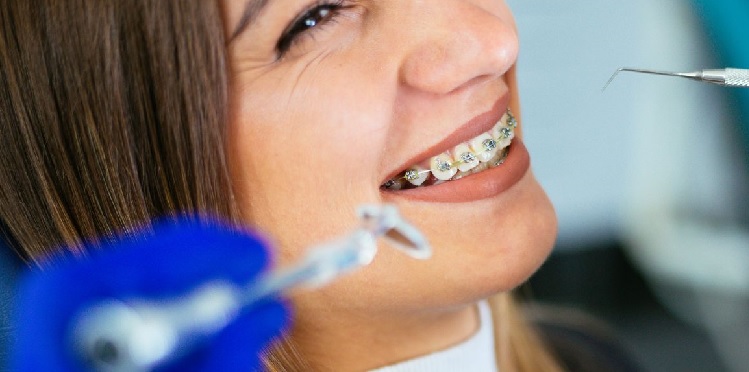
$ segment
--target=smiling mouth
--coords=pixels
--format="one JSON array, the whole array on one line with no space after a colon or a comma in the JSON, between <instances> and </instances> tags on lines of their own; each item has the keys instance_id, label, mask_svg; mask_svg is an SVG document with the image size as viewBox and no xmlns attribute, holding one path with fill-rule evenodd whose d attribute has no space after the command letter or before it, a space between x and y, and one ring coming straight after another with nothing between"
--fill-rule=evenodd
<instances>
[{"instance_id":1,"label":"smiling mouth","mask_svg":"<svg viewBox=\"0 0 749 372\"><path fill-rule=\"evenodd\" d=\"M492 129L456 146L451 150L424 160L405 169L381 185L381 189L394 191L426 187L456 180L494 168L503 164L510 150L517 126L517 121L509 109L505 113Z\"/></svg>"}]
</instances>

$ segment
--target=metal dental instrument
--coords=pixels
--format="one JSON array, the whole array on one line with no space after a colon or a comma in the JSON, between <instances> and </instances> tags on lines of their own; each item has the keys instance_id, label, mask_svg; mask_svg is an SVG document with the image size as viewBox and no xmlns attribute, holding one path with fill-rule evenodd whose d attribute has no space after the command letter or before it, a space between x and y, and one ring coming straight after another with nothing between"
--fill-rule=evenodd
<instances>
[{"instance_id":1,"label":"metal dental instrument","mask_svg":"<svg viewBox=\"0 0 749 372\"><path fill-rule=\"evenodd\" d=\"M414 227L401 218L396 208L391 205L371 205L358 208L361 226L341 239L310 248L304 259L291 267L271 272L260 279L243 287L220 281L208 283L181 297L159 301L141 299L107 300L81 311L75 320L70 335L74 350L90 366L98 371L148 371L184 354L225 327L243 310L262 300L298 286L321 286L346 273L369 264L377 253L377 238L385 238L390 244L413 258L423 260L431 257L431 248L423 235Z\"/></svg>"},{"instance_id":2,"label":"metal dental instrument","mask_svg":"<svg viewBox=\"0 0 749 372\"><path fill-rule=\"evenodd\" d=\"M611 77L602 89L603 92L620 72L631 72L660 75L681 77L703 82L706 82L728 87L738 87L749 88L749 69L742 69L732 68L705 70L684 73L630 68L619 68Z\"/></svg>"}]
</instances>

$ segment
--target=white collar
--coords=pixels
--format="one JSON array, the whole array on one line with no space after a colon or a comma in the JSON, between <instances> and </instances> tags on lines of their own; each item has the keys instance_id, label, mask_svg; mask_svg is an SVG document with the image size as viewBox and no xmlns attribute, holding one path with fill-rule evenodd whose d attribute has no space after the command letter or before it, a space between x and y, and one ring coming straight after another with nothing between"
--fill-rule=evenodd
<instances>
[{"instance_id":1,"label":"white collar","mask_svg":"<svg viewBox=\"0 0 749 372\"><path fill-rule=\"evenodd\" d=\"M464 371L487 372L497 372L493 325L490 308L486 301L480 301L478 305L480 321L480 326L478 332L465 341L453 347L392 365L373 370L369 372L443 372Z\"/></svg>"}]
</instances>

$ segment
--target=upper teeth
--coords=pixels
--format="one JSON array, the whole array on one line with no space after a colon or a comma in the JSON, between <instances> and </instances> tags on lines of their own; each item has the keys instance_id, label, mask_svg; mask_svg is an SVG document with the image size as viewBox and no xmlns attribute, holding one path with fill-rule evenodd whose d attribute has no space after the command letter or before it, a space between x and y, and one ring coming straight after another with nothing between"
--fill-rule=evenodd
<instances>
[{"instance_id":1,"label":"upper teeth","mask_svg":"<svg viewBox=\"0 0 749 372\"><path fill-rule=\"evenodd\" d=\"M467 144L460 144L454 148L453 153L459 154L460 162L458 169L463 172L465 172L474 168L480 163L477 157L470 149Z\"/></svg>"},{"instance_id":2,"label":"upper teeth","mask_svg":"<svg viewBox=\"0 0 749 372\"><path fill-rule=\"evenodd\" d=\"M430 168L431 172L437 179L442 180L447 180L453 177L458 171L457 167L452 166L455 162L453 158L448 152L431 158L430 163Z\"/></svg>"},{"instance_id":3,"label":"upper teeth","mask_svg":"<svg viewBox=\"0 0 749 372\"><path fill-rule=\"evenodd\" d=\"M410 168L398 178L384 185L384 187L400 179L404 179L414 186L419 186L427 180L429 172L439 180L446 181L455 176L458 171L465 172L475 168L481 163L485 163L494 158L500 150L506 148L514 137L514 130L517 126L517 122L509 109L507 111L491 130L480 135L464 143L455 146L453 150L433 157L429 161L429 169L425 169L417 165Z\"/></svg>"},{"instance_id":4,"label":"upper teeth","mask_svg":"<svg viewBox=\"0 0 749 372\"><path fill-rule=\"evenodd\" d=\"M430 172L428 170L420 168L421 167L417 167L408 171L407 171L405 175L405 179L410 183L417 186L421 185L427 179Z\"/></svg>"}]
</instances>

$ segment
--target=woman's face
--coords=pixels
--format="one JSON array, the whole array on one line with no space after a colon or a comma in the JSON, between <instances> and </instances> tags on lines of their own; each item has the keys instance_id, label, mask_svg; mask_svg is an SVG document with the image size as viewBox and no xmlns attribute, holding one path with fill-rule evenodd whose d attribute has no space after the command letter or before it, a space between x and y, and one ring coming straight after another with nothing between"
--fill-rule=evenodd
<instances>
[{"instance_id":1,"label":"woman's face","mask_svg":"<svg viewBox=\"0 0 749 372\"><path fill-rule=\"evenodd\" d=\"M224 7L231 70L229 160L239 205L249 223L273 238L281 265L299 259L307 247L344 234L356 226L355 209L362 203L394 203L405 217L423 231L433 245L433 259L416 261L382 244L373 264L323 289L294 297L297 307L376 312L392 312L455 307L512 288L527 278L547 256L555 238L556 220L550 203L528 168L528 160L518 127L505 162L497 167L437 185L432 178L418 188L394 191L382 186L416 164L443 170L457 167L459 152L481 153L484 136L471 146L471 140L483 133L490 134L508 107L519 114L514 67L518 53L518 40L511 12L502 0L362 0L357 1L273 0L225 0ZM434 157L447 152L456 154L449 164Z\"/></svg>"}]
</instances>

